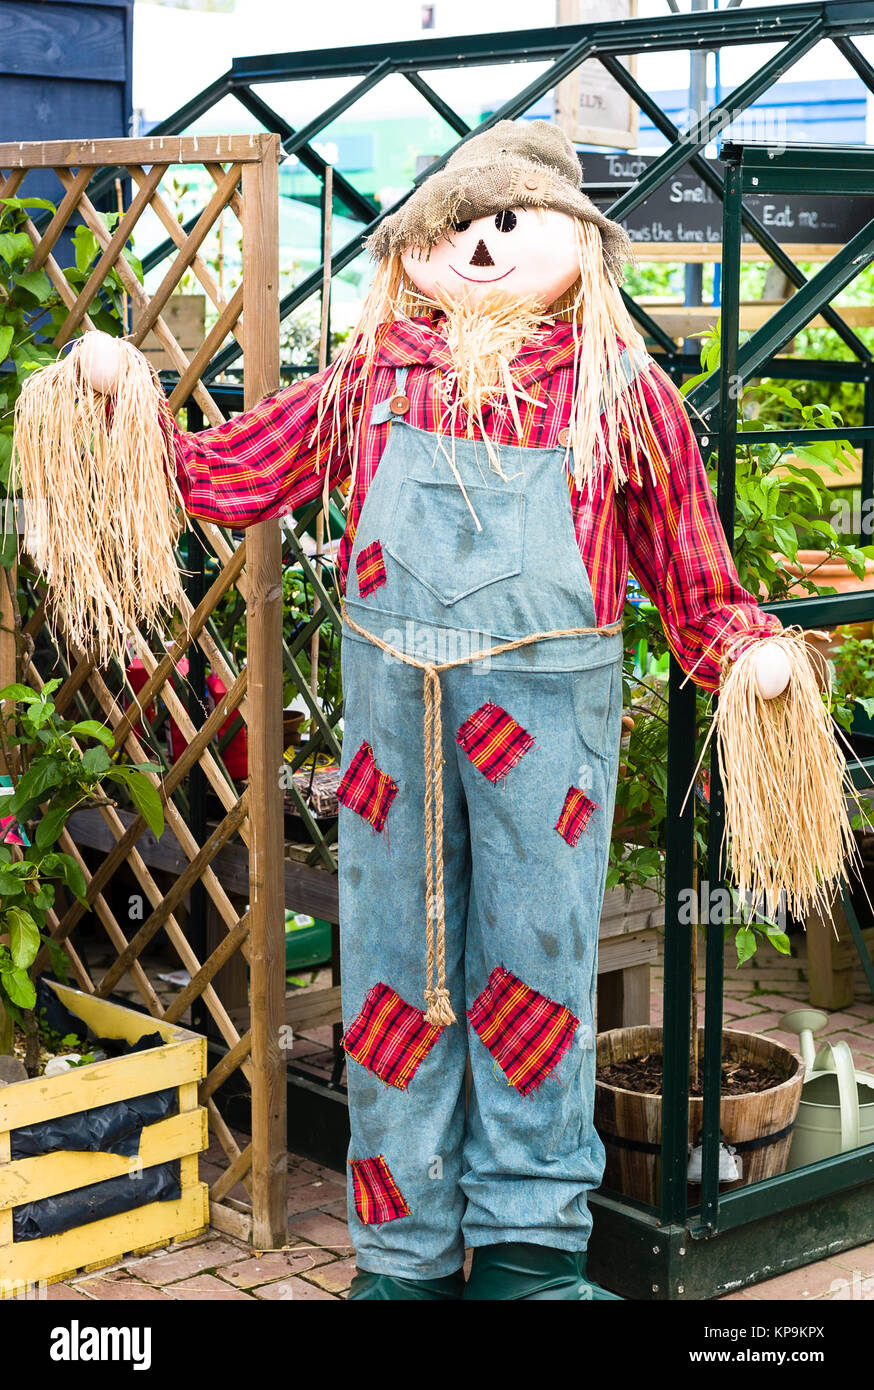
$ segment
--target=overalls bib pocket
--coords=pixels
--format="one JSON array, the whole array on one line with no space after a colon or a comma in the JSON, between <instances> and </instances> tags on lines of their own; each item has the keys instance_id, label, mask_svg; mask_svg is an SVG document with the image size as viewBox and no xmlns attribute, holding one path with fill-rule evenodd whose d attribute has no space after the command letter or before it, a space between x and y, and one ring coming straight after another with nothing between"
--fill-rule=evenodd
<instances>
[{"instance_id":1,"label":"overalls bib pocket","mask_svg":"<svg viewBox=\"0 0 874 1390\"><path fill-rule=\"evenodd\" d=\"M521 573L523 558L525 500L521 492L509 488L469 486L465 489L482 528L478 530L472 512L457 482L426 482L405 476L398 491L392 521L384 547L394 560L447 607L483 588ZM439 525L432 529L428 517L439 518Z\"/></svg>"}]
</instances>

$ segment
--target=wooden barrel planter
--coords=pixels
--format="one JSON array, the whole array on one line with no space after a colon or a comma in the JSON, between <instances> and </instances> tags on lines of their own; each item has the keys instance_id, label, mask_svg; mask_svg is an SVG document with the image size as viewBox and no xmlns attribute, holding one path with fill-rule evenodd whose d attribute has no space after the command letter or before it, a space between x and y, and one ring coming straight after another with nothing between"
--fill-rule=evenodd
<instances>
[{"instance_id":1,"label":"wooden barrel planter","mask_svg":"<svg viewBox=\"0 0 874 1390\"><path fill-rule=\"evenodd\" d=\"M720 1183L720 1190L751 1184L786 1170L805 1069L799 1057L776 1042L756 1034L727 1030L723 1032L723 1059L772 1065L785 1079L766 1090L722 1097L720 1119L723 1142L735 1148L743 1164L740 1180ZM645 1094L595 1080L595 1127L605 1146L606 1162L603 1186L654 1207L660 1204L662 1114L662 1094ZM611 1030L597 1035L597 1067L602 1067L662 1052L662 1028L638 1027ZM698 1145L702 1122L702 1098L689 1097L689 1145ZM689 1183L688 1193L690 1205L700 1200L700 1186ZM703 1056L704 1030L698 1030Z\"/></svg>"}]
</instances>

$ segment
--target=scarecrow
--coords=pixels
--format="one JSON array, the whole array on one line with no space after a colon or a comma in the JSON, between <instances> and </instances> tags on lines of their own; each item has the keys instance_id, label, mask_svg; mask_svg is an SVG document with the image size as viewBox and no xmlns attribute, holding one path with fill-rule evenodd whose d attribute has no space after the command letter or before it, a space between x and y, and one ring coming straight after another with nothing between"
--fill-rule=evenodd
<instances>
[{"instance_id":1,"label":"scarecrow","mask_svg":"<svg viewBox=\"0 0 874 1390\"><path fill-rule=\"evenodd\" d=\"M659 610L672 652L698 685L721 690L719 728L735 880L771 907L782 889L801 907L834 887L849 840L841 784L843 768L800 634L784 633L739 583L680 395L646 352L618 291L629 240L582 192L580 162L569 142L548 122L502 123L467 141L370 239L377 270L356 333L330 367L215 429L180 433L135 349L87 335L64 360L32 380L19 409L20 484L40 508L38 559L76 640L106 651L131 620L149 620L176 595L172 544L179 500L191 515L243 528L348 485L348 520L338 559L345 594L342 660L345 717L338 835L343 993L350 1118L350 1225L359 1263L352 1300L576 1300L614 1297L585 1280L589 1191L600 1183L605 1152L593 1126L597 948L617 773L622 701L622 611L629 564ZM90 569L64 543L69 506L83 488L96 546ZM816 797L798 794L816 758ZM465 1246L474 1250L470 1277L462 1277ZM71 402L58 424L58 390Z\"/></svg>"}]
</instances>

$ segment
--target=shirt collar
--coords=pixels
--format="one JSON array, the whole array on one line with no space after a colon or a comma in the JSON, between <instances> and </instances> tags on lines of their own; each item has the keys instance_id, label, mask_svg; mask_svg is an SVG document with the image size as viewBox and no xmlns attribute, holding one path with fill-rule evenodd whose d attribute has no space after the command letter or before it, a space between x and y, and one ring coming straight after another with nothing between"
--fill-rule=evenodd
<instances>
[{"instance_id":1,"label":"shirt collar","mask_svg":"<svg viewBox=\"0 0 874 1390\"><path fill-rule=\"evenodd\" d=\"M394 367L424 365L446 369L452 365L446 342L439 330L440 318L419 317L408 320L400 320L387 325L380 338L374 365ZM514 360L514 376L518 384L524 388L560 368L572 364L574 352L573 330L569 323L560 322L545 330L540 338L525 345Z\"/></svg>"}]
</instances>

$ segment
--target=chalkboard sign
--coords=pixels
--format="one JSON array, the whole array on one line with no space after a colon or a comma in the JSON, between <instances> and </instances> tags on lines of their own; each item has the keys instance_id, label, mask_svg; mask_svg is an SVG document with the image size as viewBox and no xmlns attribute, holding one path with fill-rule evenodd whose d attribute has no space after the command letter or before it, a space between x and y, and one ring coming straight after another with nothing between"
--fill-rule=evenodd
<instances>
[{"instance_id":1,"label":"chalkboard sign","mask_svg":"<svg viewBox=\"0 0 874 1390\"><path fill-rule=\"evenodd\" d=\"M673 246L720 246L722 238L722 201L689 166L683 166L622 222L642 255L646 247ZM743 203L781 244L842 246L874 215L874 205L868 196L834 198L801 194L795 195L748 195ZM601 185L594 200L605 210L622 189L607 193L602 185L632 185L654 162L654 157L623 153L612 154L585 152L580 154L585 184ZM711 161L714 169L723 173L721 162ZM744 230L743 241L752 242L754 238Z\"/></svg>"}]
</instances>

